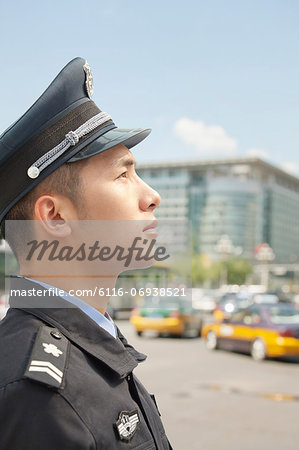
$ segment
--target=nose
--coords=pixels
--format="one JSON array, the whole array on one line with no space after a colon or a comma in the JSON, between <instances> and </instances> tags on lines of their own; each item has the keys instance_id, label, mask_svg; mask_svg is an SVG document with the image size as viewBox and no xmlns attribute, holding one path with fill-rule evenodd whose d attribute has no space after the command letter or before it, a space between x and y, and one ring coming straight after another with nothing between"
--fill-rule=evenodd
<instances>
[{"instance_id":1,"label":"nose","mask_svg":"<svg viewBox=\"0 0 299 450\"><path fill-rule=\"evenodd\" d=\"M142 193L140 197L140 208L144 211L152 211L160 204L161 200L159 193L152 188L147 184L144 181L140 180L143 186L142 187Z\"/></svg>"}]
</instances>

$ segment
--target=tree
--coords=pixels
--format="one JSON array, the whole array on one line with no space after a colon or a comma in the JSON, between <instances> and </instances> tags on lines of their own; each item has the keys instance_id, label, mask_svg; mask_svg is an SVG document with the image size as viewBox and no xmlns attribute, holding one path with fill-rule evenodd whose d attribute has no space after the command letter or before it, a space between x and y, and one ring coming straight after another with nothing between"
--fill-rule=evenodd
<instances>
[{"instance_id":1,"label":"tree","mask_svg":"<svg viewBox=\"0 0 299 450\"><path fill-rule=\"evenodd\" d=\"M192 259L192 281L193 285L201 284L207 281L219 284L221 275L225 269L226 275L226 280L228 284L244 284L248 275L252 272L252 267L249 261L245 259L235 258L236 257L223 261L215 261L213 262L209 256L205 254L195 254Z\"/></svg>"},{"instance_id":2,"label":"tree","mask_svg":"<svg viewBox=\"0 0 299 450\"><path fill-rule=\"evenodd\" d=\"M234 284L241 285L245 283L246 281L247 276L251 273L252 273L252 266L248 260L246 259L233 258L225 262L227 266L227 280L228 284Z\"/></svg>"}]
</instances>

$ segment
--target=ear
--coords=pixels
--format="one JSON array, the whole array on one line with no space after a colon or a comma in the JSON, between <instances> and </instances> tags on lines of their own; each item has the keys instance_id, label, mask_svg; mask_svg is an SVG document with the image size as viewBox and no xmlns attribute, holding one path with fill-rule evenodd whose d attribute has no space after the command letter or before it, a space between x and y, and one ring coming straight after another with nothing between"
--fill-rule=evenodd
<instances>
[{"instance_id":1,"label":"ear","mask_svg":"<svg viewBox=\"0 0 299 450\"><path fill-rule=\"evenodd\" d=\"M48 194L40 196L36 201L34 208L34 220L38 220L46 232L58 238L69 236L72 232L70 222L72 214L70 212L73 206L71 201L65 197L57 194Z\"/></svg>"}]
</instances>

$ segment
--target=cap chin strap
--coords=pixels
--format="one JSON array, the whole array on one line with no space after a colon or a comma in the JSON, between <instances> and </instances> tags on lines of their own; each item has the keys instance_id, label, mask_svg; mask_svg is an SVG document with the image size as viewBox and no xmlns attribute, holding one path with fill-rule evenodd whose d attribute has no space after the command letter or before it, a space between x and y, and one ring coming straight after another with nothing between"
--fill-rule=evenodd
<instances>
[{"instance_id":1,"label":"cap chin strap","mask_svg":"<svg viewBox=\"0 0 299 450\"><path fill-rule=\"evenodd\" d=\"M110 115L106 112L102 112L94 116L79 127L74 131L70 131L65 135L65 139L52 149L50 150L29 167L27 171L28 176L33 179L38 177L43 170L60 156L67 150L72 146L76 145L79 141L79 139L88 134L96 128L112 119Z\"/></svg>"}]
</instances>

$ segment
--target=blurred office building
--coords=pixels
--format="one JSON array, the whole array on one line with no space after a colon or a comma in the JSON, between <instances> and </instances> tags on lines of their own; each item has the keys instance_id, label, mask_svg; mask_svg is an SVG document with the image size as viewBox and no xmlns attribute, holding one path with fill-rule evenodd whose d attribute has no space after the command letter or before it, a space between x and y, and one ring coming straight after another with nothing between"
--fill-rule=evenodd
<instances>
[{"instance_id":1,"label":"blurred office building","mask_svg":"<svg viewBox=\"0 0 299 450\"><path fill-rule=\"evenodd\" d=\"M228 253L234 252L252 260L256 248L261 243L268 243L275 253L275 263L294 263L299 261L299 178L292 175L258 158L251 157L219 160L165 163L140 164L137 169L142 178L161 194L162 202L157 211L157 218L173 220L174 225L173 234L178 244L183 248L188 220L192 223L193 242L197 251L209 254L214 258L220 257L221 249L220 242L226 239L232 243L231 248L222 250Z\"/></svg>"}]
</instances>

